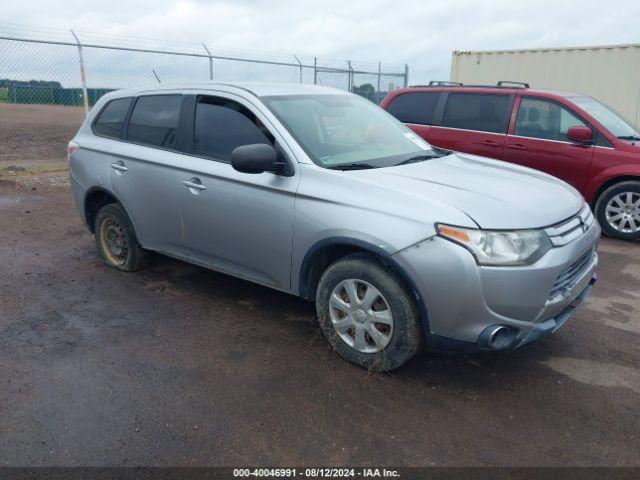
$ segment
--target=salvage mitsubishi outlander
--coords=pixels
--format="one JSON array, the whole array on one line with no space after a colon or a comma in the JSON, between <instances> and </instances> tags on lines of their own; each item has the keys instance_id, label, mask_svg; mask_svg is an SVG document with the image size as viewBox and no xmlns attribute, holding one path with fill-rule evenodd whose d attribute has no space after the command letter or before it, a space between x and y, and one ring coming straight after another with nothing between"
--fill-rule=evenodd
<instances>
[{"instance_id":1,"label":"salvage mitsubishi outlander","mask_svg":"<svg viewBox=\"0 0 640 480\"><path fill-rule=\"evenodd\" d=\"M332 347L348 361L376 371L389 371L404 364L421 349L504 350L522 346L559 329L587 297L596 278L597 252L600 229L588 206L572 186L539 171L473 155L434 148L385 111L359 96L324 87L281 84L216 84L210 83L113 92L100 98L69 145L71 186L80 214L95 237L98 254L108 266L131 272L144 266L151 250L315 301L320 326Z\"/></svg>"}]
</instances>

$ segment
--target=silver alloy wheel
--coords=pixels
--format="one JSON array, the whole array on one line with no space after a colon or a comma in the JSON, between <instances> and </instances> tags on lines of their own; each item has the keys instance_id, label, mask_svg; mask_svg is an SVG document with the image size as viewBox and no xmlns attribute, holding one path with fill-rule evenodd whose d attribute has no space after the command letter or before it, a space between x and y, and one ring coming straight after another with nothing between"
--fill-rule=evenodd
<instances>
[{"instance_id":1,"label":"silver alloy wheel","mask_svg":"<svg viewBox=\"0 0 640 480\"><path fill-rule=\"evenodd\" d=\"M634 192L622 192L610 199L605 208L605 213L608 224L616 230L625 233L636 233L640 231L640 193Z\"/></svg>"},{"instance_id":2,"label":"silver alloy wheel","mask_svg":"<svg viewBox=\"0 0 640 480\"><path fill-rule=\"evenodd\" d=\"M357 279L346 279L338 284L333 290L329 302L329 309L331 321L336 332L345 343L356 350L363 353L376 353L384 350L391 340L394 324L392 312L387 301L378 289L367 282Z\"/></svg>"}]
</instances>

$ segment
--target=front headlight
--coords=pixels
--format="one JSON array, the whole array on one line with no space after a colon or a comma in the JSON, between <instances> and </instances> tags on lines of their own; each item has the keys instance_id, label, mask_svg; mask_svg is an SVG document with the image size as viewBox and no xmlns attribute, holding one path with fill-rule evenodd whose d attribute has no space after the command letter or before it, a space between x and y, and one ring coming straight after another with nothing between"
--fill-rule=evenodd
<instances>
[{"instance_id":1,"label":"front headlight","mask_svg":"<svg viewBox=\"0 0 640 480\"><path fill-rule=\"evenodd\" d=\"M551 247L550 240L543 230L530 230L496 231L466 228L441 224L436 224L436 230L440 236L466 247L473 254L480 265L499 266L506 266L529 265L534 263L542 257Z\"/></svg>"}]
</instances>

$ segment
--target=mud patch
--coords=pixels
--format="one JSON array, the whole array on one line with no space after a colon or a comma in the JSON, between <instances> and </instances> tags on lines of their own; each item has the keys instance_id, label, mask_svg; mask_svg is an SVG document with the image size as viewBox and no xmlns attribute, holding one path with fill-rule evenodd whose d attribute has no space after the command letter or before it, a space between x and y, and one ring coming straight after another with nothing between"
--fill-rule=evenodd
<instances>
[{"instance_id":1,"label":"mud patch","mask_svg":"<svg viewBox=\"0 0 640 480\"><path fill-rule=\"evenodd\" d=\"M611 327L630 332L640 334L640 315L637 311L637 297L632 295L616 296L611 296L604 298L594 296L590 297L586 308L597 313L600 318L599 321L603 324Z\"/></svg>"},{"instance_id":2,"label":"mud patch","mask_svg":"<svg viewBox=\"0 0 640 480\"><path fill-rule=\"evenodd\" d=\"M541 362L541 363L557 372L567 376L573 380L578 382L596 386L611 387L616 388L620 387L629 389L640 394L640 371L632 368L610 363L603 363L582 359L563 357L553 357L549 359Z\"/></svg>"}]
</instances>

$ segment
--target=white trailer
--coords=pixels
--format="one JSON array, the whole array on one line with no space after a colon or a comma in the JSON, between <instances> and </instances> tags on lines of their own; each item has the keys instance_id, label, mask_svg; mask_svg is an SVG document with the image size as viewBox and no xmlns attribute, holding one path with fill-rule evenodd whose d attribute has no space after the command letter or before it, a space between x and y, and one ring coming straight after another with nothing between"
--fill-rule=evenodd
<instances>
[{"instance_id":1,"label":"white trailer","mask_svg":"<svg viewBox=\"0 0 640 480\"><path fill-rule=\"evenodd\" d=\"M451 80L468 84L495 84L500 80L516 81L529 83L531 88L573 91L588 95L613 108L638 128L640 124L640 44L627 45L490 51L452 51Z\"/></svg>"}]
</instances>

